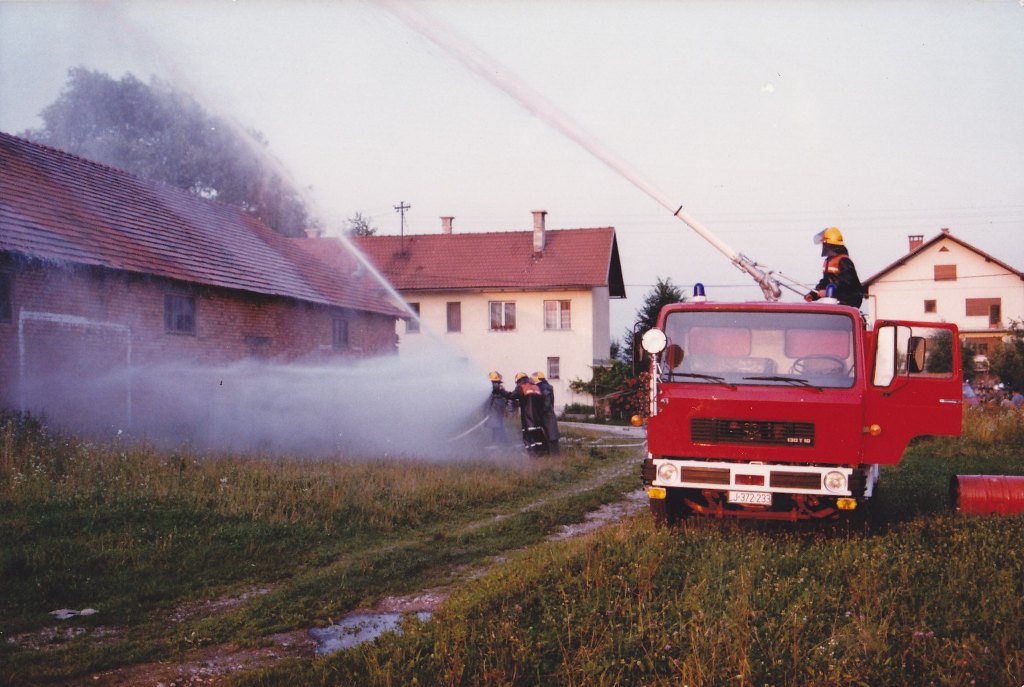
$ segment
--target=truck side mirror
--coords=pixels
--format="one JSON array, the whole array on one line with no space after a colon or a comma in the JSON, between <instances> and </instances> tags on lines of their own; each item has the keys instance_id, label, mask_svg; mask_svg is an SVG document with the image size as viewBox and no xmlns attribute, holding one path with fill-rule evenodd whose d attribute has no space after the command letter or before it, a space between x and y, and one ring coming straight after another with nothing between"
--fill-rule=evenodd
<instances>
[{"instance_id":1,"label":"truck side mirror","mask_svg":"<svg viewBox=\"0 0 1024 687\"><path fill-rule=\"evenodd\" d=\"M670 344L665 351L665 361L667 366L671 369L675 369L682 363L684 356L684 350L677 344Z\"/></svg>"},{"instance_id":2,"label":"truck side mirror","mask_svg":"<svg viewBox=\"0 0 1024 687\"><path fill-rule=\"evenodd\" d=\"M908 343L908 371L912 374L916 374L924 372L925 368L925 364L927 343L925 337L911 336Z\"/></svg>"}]
</instances>

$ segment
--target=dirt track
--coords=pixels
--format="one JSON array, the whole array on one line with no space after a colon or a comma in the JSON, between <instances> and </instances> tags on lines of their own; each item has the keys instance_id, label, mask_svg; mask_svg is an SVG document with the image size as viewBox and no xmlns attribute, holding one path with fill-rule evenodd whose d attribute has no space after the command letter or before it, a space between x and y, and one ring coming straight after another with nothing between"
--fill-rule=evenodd
<instances>
[{"instance_id":1,"label":"dirt track","mask_svg":"<svg viewBox=\"0 0 1024 687\"><path fill-rule=\"evenodd\" d=\"M138 686L187 687L223 684L230 673L268 666L284 658L293 657L312 658L320 645L307 628L267 637L267 646L256 648L242 648L230 643L200 647L186 651L175 660L133 665L110 671L99 672L70 684L78 686L121 687ZM409 595L384 597L373 608L355 609L345 617L360 615L370 617L391 614L433 613L458 588L456 584L424 590ZM549 536L548 540L563 540L584 535L638 511L647 505L643 489L638 489L619 502L606 504L588 514L582 522L568 524ZM235 608L249 599L270 592L265 588L257 588L235 597L212 600L176 609L168 618L168 623L178 623L200 616L211 616ZM616 427L577 423L561 423L565 427L602 435L593 444L611 446L632 445L642 441L642 430L631 427ZM610 478L636 468L636 464L630 460L577 486L579 491L584 491ZM467 581L481 575L494 566L502 564L506 557L498 556L483 565L459 572L459 580ZM100 633L108 640L120 634L115 628ZM546 503L538 502L523 507L521 511L528 511ZM468 525L465 529L483 526L494 518Z\"/></svg>"}]
</instances>

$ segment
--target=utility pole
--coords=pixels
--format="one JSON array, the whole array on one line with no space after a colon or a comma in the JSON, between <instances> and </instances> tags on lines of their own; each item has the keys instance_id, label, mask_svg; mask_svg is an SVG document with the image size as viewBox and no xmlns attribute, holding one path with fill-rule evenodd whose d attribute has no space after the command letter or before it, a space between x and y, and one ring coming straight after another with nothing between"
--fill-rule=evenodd
<instances>
[{"instance_id":1,"label":"utility pole","mask_svg":"<svg viewBox=\"0 0 1024 687\"><path fill-rule=\"evenodd\" d=\"M398 206L394 206L395 211L400 213L401 219L400 250L400 254L405 256L404 245L405 210L411 209L411 205L406 205L402 200Z\"/></svg>"}]
</instances>

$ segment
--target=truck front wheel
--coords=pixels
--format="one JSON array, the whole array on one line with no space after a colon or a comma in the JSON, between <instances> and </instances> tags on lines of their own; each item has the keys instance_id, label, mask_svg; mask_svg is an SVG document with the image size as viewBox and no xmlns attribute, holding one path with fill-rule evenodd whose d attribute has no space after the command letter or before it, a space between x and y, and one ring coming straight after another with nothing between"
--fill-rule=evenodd
<instances>
[{"instance_id":1,"label":"truck front wheel","mask_svg":"<svg viewBox=\"0 0 1024 687\"><path fill-rule=\"evenodd\" d=\"M683 493L678 489L668 489L664 499L649 499L650 507L654 522L656 527L673 527L681 523L690 512L683 499Z\"/></svg>"}]
</instances>

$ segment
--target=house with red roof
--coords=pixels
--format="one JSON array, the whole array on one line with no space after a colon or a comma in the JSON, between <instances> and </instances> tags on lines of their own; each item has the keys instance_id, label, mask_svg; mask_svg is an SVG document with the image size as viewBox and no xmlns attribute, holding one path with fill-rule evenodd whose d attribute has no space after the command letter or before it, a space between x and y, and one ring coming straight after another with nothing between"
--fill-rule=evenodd
<instances>
[{"instance_id":1,"label":"house with red roof","mask_svg":"<svg viewBox=\"0 0 1024 687\"><path fill-rule=\"evenodd\" d=\"M591 402L588 396L574 397L567 386L572 379L590 379L592 366L608 362L610 342L609 299L626 297L614 227L551 230L546 227L546 211L533 211L533 230L479 233L454 233L452 217L444 217L440 234L360 237L354 240L370 261L385 275L419 316L398 324L400 351L415 350L436 338L453 347L484 370L498 370L510 388L516 373L543 371L555 389L557 404Z\"/></svg>"},{"instance_id":2,"label":"house with red roof","mask_svg":"<svg viewBox=\"0 0 1024 687\"><path fill-rule=\"evenodd\" d=\"M864 281L876 320L899 319L955 323L959 327L962 339L980 354L985 354L1000 343L1007 334L1010 321L1024 321L1024 273L962 240L951 233L949 229L944 229L926 242L923 235L909 236L909 245L907 253Z\"/></svg>"},{"instance_id":3,"label":"house with red roof","mask_svg":"<svg viewBox=\"0 0 1024 687\"><path fill-rule=\"evenodd\" d=\"M47 414L52 421L71 416L122 429L143 415L143 400L130 383L131 371L172 361L190 364L217 364L254 357L281 360L359 356L395 352L395 320L406 315L383 286L351 261L346 269L321 261L302 248L302 241L283 237L243 210L0 132L0 407ZM100 376L113 380L101 399L83 379Z\"/></svg>"}]
</instances>

